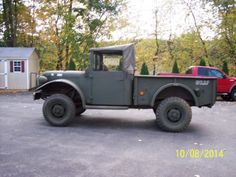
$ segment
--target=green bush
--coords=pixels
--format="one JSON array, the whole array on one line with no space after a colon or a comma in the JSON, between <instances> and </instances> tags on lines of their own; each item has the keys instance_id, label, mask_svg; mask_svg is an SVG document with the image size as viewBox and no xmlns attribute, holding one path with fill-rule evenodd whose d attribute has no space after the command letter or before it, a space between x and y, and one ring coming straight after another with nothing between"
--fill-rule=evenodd
<instances>
[{"instance_id":1,"label":"green bush","mask_svg":"<svg viewBox=\"0 0 236 177\"><path fill-rule=\"evenodd\" d=\"M142 65L140 74L143 75L149 75L149 72L148 67L145 62L142 64Z\"/></svg>"},{"instance_id":2,"label":"green bush","mask_svg":"<svg viewBox=\"0 0 236 177\"><path fill-rule=\"evenodd\" d=\"M70 58L69 63L67 66L67 70L76 70L76 66L72 58L71 60Z\"/></svg>"},{"instance_id":3,"label":"green bush","mask_svg":"<svg viewBox=\"0 0 236 177\"><path fill-rule=\"evenodd\" d=\"M203 59L205 58L201 58L199 65L202 66L206 66L206 61Z\"/></svg>"},{"instance_id":4,"label":"green bush","mask_svg":"<svg viewBox=\"0 0 236 177\"><path fill-rule=\"evenodd\" d=\"M176 59L172 68L172 73L179 73L179 70L178 65Z\"/></svg>"},{"instance_id":5,"label":"green bush","mask_svg":"<svg viewBox=\"0 0 236 177\"><path fill-rule=\"evenodd\" d=\"M228 75L229 74L228 63L225 61L223 61L223 65L222 70Z\"/></svg>"}]
</instances>

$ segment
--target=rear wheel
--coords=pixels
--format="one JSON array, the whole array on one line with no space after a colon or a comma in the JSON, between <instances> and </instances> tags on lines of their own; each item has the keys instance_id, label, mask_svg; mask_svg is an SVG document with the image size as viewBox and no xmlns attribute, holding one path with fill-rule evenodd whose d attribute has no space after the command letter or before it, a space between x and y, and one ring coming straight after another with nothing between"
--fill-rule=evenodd
<instances>
[{"instance_id":1,"label":"rear wheel","mask_svg":"<svg viewBox=\"0 0 236 177\"><path fill-rule=\"evenodd\" d=\"M236 101L236 88L234 88L231 92L231 97L232 101Z\"/></svg>"},{"instance_id":2,"label":"rear wheel","mask_svg":"<svg viewBox=\"0 0 236 177\"><path fill-rule=\"evenodd\" d=\"M73 119L75 116L75 106L71 98L63 94L54 94L46 99L43 106L43 113L45 120L54 126L65 126L69 124Z\"/></svg>"},{"instance_id":3,"label":"rear wheel","mask_svg":"<svg viewBox=\"0 0 236 177\"><path fill-rule=\"evenodd\" d=\"M158 126L165 131L178 132L185 130L187 128L191 121L192 116L192 112L190 107L186 101L180 98L176 97L171 97L163 100L159 105L156 110L156 121Z\"/></svg>"}]
</instances>

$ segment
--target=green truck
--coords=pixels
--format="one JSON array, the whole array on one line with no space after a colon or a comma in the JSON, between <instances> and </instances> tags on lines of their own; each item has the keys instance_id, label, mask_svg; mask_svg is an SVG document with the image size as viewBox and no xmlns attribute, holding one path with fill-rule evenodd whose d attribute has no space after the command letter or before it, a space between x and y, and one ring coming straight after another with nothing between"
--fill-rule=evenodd
<instances>
[{"instance_id":1,"label":"green truck","mask_svg":"<svg viewBox=\"0 0 236 177\"><path fill-rule=\"evenodd\" d=\"M165 76L135 75L135 52L133 43L132 44L122 45L90 49L90 67L84 71L47 71L37 78L37 87L34 92L34 99L44 99L43 110L44 117L52 126L66 126L73 120L75 116L81 114L88 109L128 109L132 108L137 109L153 109L156 116L156 123L161 129L166 131L177 132L185 130L188 126L191 120L192 116L191 106L201 107L205 106L209 107L213 106L216 100L216 78L204 77L176 76Z\"/></svg>"}]
</instances>

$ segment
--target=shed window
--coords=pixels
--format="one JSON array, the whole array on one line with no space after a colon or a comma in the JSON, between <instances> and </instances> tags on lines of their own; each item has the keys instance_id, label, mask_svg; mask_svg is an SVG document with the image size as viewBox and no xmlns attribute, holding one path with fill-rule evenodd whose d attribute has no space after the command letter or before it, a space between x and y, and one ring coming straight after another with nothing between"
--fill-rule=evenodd
<instances>
[{"instance_id":1,"label":"shed window","mask_svg":"<svg viewBox=\"0 0 236 177\"><path fill-rule=\"evenodd\" d=\"M21 72L21 62L19 61L14 61L14 65L13 66L14 70L12 71L17 72Z\"/></svg>"},{"instance_id":2,"label":"shed window","mask_svg":"<svg viewBox=\"0 0 236 177\"><path fill-rule=\"evenodd\" d=\"M10 61L10 72L24 72L24 67L25 69L24 65L24 61L20 61L14 60L16 61Z\"/></svg>"}]
</instances>

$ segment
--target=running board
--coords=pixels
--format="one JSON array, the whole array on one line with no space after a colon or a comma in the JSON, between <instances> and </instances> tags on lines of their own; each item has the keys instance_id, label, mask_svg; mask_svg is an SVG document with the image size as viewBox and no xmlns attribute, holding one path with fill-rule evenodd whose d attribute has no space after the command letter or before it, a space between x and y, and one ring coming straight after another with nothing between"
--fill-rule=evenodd
<instances>
[{"instance_id":1,"label":"running board","mask_svg":"<svg viewBox=\"0 0 236 177\"><path fill-rule=\"evenodd\" d=\"M97 106L91 105L87 105L86 104L85 109L104 109L119 110L125 110L129 108L125 106Z\"/></svg>"}]
</instances>

